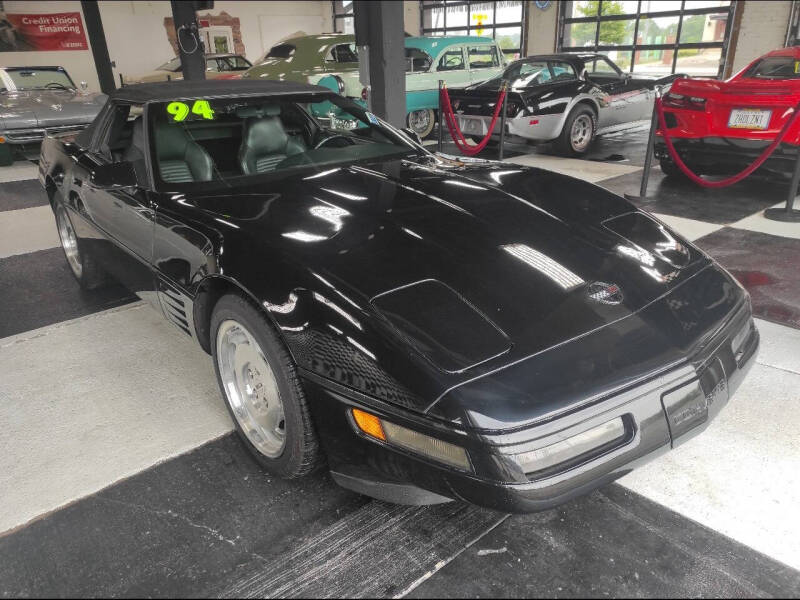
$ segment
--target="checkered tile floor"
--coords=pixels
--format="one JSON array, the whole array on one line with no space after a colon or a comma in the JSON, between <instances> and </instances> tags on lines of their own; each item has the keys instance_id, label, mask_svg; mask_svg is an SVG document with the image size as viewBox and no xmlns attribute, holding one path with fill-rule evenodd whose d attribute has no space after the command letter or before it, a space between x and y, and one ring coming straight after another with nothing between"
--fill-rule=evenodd
<instances>
[{"instance_id":1,"label":"checkered tile floor","mask_svg":"<svg viewBox=\"0 0 800 600\"><path fill-rule=\"evenodd\" d=\"M36 165L19 163L0 171L0 366L0 596L451 596L795 596L800 594L800 452L800 329L800 227L764 221L760 211L783 200L781 186L753 182L715 193L663 179L655 167L650 190L655 200L642 205L722 262L751 291L763 347L750 376L719 418L703 435L596 493L546 513L511 517L456 504L424 508L396 507L358 497L335 486L324 473L295 483L272 480L259 470L230 433L232 426L220 400L209 357L162 325L159 316L119 286L88 294L77 287L62 256L49 206L36 178ZM633 160L564 160L543 152L515 153L508 161L553 169L583 178L620 193L639 191L641 136L629 148ZM608 158L628 141L600 142L593 159Z\"/></svg>"}]
</instances>

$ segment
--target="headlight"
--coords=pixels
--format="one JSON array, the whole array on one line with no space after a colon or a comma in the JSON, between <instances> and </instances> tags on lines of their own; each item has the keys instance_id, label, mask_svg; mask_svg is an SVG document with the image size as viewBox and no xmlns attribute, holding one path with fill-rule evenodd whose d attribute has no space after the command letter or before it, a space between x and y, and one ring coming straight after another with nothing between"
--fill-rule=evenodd
<instances>
[{"instance_id":1,"label":"headlight","mask_svg":"<svg viewBox=\"0 0 800 600\"><path fill-rule=\"evenodd\" d=\"M355 423L359 430L368 437L381 441L391 446L395 446L462 470L471 471L470 463L465 449L461 447L392 423L359 409L354 408L351 412Z\"/></svg>"}]
</instances>

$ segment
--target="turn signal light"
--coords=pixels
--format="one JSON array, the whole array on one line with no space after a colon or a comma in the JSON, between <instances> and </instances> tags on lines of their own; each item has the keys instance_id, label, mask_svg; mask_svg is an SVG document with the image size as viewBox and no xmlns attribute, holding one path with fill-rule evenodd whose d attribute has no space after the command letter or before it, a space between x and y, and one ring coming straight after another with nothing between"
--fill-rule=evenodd
<instances>
[{"instance_id":1,"label":"turn signal light","mask_svg":"<svg viewBox=\"0 0 800 600\"><path fill-rule=\"evenodd\" d=\"M368 97L368 91L366 87L365 86L362 90L361 95L361 99L364 101L366 101Z\"/></svg>"},{"instance_id":2,"label":"turn signal light","mask_svg":"<svg viewBox=\"0 0 800 600\"><path fill-rule=\"evenodd\" d=\"M471 470L470 462L465 449L461 447L395 424L381 419L367 412L354 408L352 413L356 426L367 436L384 442L391 446L395 446L459 469L467 471Z\"/></svg>"},{"instance_id":3,"label":"turn signal light","mask_svg":"<svg viewBox=\"0 0 800 600\"><path fill-rule=\"evenodd\" d=\"M352 409L352 413L355 421L360 430L370 437L373 437L386 442L386 436L385 434L379 418L373 415L358 409Z\"/></svg>"},{"instance_id":4,"label":"turn signal light","mask_svg":"<svg viewBox=\"0 0 800 600\"><path fill-rule=\"evenodd\" d=\"M663 97L663 105L668 107L695 110L705 110L706 100L705 98L697 97L688 97L681 94L675 94L670 92Z\"/></svg>"},{"instance_id":5,"label":"turn signal light","mask_svg":"<svg viewBox=\"0 0 800 600\"><path fill-rule=\"evenodd\" d=\"M0 137L0 144L5 143L6 140L5 137L1 136Z\"/></svg>"}]
</instances>

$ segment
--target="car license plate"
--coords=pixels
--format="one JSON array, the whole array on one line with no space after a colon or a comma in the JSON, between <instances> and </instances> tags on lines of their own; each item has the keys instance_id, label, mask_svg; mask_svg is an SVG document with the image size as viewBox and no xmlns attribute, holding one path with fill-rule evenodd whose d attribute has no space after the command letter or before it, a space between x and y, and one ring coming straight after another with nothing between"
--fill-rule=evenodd
<instances>
[{"instance_id":1,"label":"car license plate","mask_svg":"<svg viewBox=\"0 0 800 600\"><path fill-rule=\"evenodd\" d=\"M764 130L768 128L772 110L750 109L744 108L742 109L733 109L730 114L728 125L729 128L753 129L760 130Z\"/></svg>"},{"instance_id":2,"label":"car license plate","mask_svg":"<svg viewBox=\"0 0 800 600\"><path fill-rule=\"evenodd\" d=\"M477 134L484 135L486 132L484 123L482 119L471 119L463 117L459 119L459 125L462 133Z\"/></svg>"}]
</instances>

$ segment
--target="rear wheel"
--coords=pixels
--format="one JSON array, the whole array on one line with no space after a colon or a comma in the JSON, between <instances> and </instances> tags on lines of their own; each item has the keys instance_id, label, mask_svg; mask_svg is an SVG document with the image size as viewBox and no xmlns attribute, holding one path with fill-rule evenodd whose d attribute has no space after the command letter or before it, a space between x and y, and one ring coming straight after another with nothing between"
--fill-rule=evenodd
<instances>
[{"instance_id":1,"label":"rear wheel","mask_svg":"<svg viewBox=\"0 0 800 600\"><path fill-rule=\"evenodd\" d=\"M423 139L430 135L434 128L435 122L435 112L431 109L422 109L408 113L407 118L408 127L412 129L422 139Z\"/></svg>"},{"instance_id":2,"label":"rear wheel","mask_svg":"<svg viewBox=\"0 0 800 600\"><path fill-rule=\"evenodd\" d=\"M82 250L80 241L77 236L66 209L61 203L56 203L54 212L59 236L64 254L70 269L83 289L93 289L99 287L105 283L107 279L105 274L92 256Z\"/></svg>"},{"instance_id":3,"label":"rear wheel","mask_svg":"<svg viewBox=\"0 0 800 600\"><path fill-rule=\"evenodd\" d=\"M291 357L265 316L242 297L232 294L222 297L213 310L211 323L212 339L212 353L218 382L239 435L248 449L260 464L275 475L285 478L296 478L308 474L321 464L322 457L303 391Z\"/></svg>"},{"instance_id":4,"label":"rear wheel","mask_svg":"<svg viewBox=\"0 0 800 600\"><path fill-rule=\"evenodd\" d=\"M566 156L582 156L588 151L594 136L596 128L596 118L593 110L585 105L577 105L569 114L565 122L561 133L556 142L556 146L560 153Z\"/></svg>"}]
</instances>

